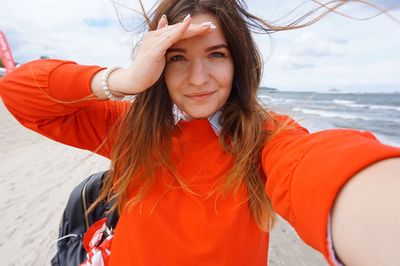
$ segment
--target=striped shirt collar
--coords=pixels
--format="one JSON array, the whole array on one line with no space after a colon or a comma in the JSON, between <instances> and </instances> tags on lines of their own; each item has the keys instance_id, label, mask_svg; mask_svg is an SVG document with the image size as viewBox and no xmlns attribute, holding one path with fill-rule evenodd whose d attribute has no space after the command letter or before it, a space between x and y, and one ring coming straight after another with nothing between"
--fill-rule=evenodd
<instances>
[{"instance_id":1,"label":"striped shirt collar","mask_svg":"<svg viewBox=\"0 0 400 266\"><path fill-rule=\"evenodd\" d=\"M221 131L221 126L219 122L219 119L221 115L221 111L218 111L207 118L213 130L216 135L219 135ZM187 122L190 118L185 114L174 104L173 109L174 120L175 126L181 119Z\"/></svg>"}]
</instances>

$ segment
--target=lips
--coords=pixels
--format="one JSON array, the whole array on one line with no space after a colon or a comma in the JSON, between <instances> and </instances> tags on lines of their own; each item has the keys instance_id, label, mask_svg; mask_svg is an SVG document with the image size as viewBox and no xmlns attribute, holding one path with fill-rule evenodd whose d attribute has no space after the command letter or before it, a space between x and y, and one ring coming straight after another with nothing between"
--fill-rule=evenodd
<instances>
[{"instance_id":1,"label":"lips","mask_svg":"<svg viewBox=\"0 0 400 266\"><path fill-rule=\"evenodd\" d=\"M202 91L204 92L199 92L186 95L189 99L196 100L200 100L208 98L210 96L216 92L214 91Z\"/></svg>"}]
</instances>

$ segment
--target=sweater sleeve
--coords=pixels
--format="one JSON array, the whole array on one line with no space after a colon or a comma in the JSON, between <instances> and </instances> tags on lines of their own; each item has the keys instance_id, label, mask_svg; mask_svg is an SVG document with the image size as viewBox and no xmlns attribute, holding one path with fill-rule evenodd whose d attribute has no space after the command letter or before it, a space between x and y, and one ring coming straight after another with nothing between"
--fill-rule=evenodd
<instances>
[{"instance_id":1,"label":"sweater sleeve","mask_svg":"<svg viewBox=\"0 0 400 266\"><path fill-rule=\"evenodd\" d=\"M23 126L58 142L75 147L95 152L106 157L110 157L110 145L105 144L99 149L102 143L106 141L115 123L126 111L131 103L110 101L97 98L91 91L90 83L94 75L103 68L96 66L83 66L71 61L53 60L37 60L24 64L0 79L0 93L3 103L10 112Z\"/></svg>"},{"instance_id":2,"label":"sweater sleeve","mask_svg":"<svg viewBox=\"0 0 400 266\"><path fill-rule=\"evenodd\" d=\"M274 210L292 225L302 239L308 244L323 254L329 263L334 264L328 230L328 222L335 199L341 189L350 178L369 165L379 161L393 157L400 157L400 148L385 145L379 142L370 132L345 129L334 129L321 131L311 134L305 129L286 116L280 116L278 120L289 120L289 126L277 133L264 147L262 155L262 165L267 178L266 191L272 203Z\"/></svg>"}]
</instances>

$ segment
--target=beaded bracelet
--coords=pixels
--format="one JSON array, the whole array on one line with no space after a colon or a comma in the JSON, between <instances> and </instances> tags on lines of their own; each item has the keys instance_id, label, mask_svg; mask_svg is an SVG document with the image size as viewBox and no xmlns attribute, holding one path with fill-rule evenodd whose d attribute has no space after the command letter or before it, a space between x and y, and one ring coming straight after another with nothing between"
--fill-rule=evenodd
<instances>
[{"instance_id":1,"label":"beaded bracelet","mask_svg":"<svg viewBox=\"0 0 400 266\"><path fill-rule=\"evenodd\" d=\"M110 67L112 68L108 68L102 73L101 80L102 89L107 97L111 100L121 100L122 98L114 96L109 89L108 83L108 79L111 73L116 70L120 68L118 67Z\"/></svg>"}]
</instances>

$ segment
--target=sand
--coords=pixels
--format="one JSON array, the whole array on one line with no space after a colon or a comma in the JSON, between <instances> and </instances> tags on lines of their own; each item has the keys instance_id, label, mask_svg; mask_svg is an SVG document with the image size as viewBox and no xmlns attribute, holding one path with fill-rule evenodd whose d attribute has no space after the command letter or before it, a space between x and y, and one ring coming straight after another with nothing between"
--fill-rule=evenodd
<instances>
[{"instance_id":1,"label":"sand","mask_svg":"<svg viewBox=\"0 0 400 266\"><path fill-rule=\"evenodd\" d=\"M97 155L52 141L34 132L24 128L14 119L0 100L0 224L0 265L6 266L13 265L49 265L51 257L55 254L55 243L58 233L58 225L70 192L82 179L93 173L106 170L109 166L109 160ZM269 255L269 265L305 265L310 266L327 265L321 255L303 243L290 226L281 219L277 227L272 231L271 236Z\"/></svg>"}]
</instances>

